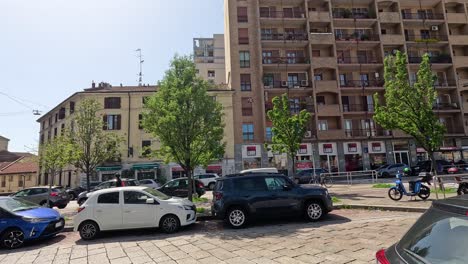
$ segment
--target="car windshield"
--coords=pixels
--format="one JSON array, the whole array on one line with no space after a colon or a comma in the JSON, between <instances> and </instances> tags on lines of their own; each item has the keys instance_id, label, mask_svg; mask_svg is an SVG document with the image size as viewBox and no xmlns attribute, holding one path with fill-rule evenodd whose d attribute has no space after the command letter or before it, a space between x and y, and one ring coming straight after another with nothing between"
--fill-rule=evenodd
<instances>
[{"instance_id":1,"label":"car windshield","mask_svg":"<svg viewBox=\"0 0 468 264\"><path fill-rule=\"evenodd\" d=\"M0 207L8 211L13 212L22 211L36 208L40 207L38 205L28 201L26 201L22 199L13 197L14 198L0 199Z\"/></svg>"},{"instance_id":2,"label":"car windshield","mask_svg":"<svg viewBox=\"0 0 468 264\"><path fill-rule=\"evenodd\" d=\"M383 165L378 168L377 169L377 170L384 169L390 166L387 164L385 165Z\"/></svg>"},{"instance_id":3,"label":"car windshield","mask_svg":"<svg viewBox=\"0 0 468 264\"><path fill-rule=\"evenodd\" d=\"M401 255L406 255L420 262L427 263L445 263L458 264L467 263L468 255L468 250L466 250L468 243L468 217L458 214L448 212L437 209L432 209L422 216L397 245L397 249Z\"/></svg>"},{"instance_id":4,"label":"car windshield","mask_svg":"<svg viewBox=\"0 0 468 264\"><path fill-rule=\"evenodd\" d=\"M151 188L147 188L145 189L144 190L144 191L162 200L167 200L171 198L172 197L168 196L161 192L153 189Z\"/></svg>"}]
</instances>

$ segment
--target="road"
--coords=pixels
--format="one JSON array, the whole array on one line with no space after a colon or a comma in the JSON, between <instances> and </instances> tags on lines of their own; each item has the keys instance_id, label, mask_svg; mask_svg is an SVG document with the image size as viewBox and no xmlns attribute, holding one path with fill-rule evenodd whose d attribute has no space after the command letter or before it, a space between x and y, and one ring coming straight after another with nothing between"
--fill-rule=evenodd
<instances>
[{"instance_id":1,"label":"road","mask_svg":"<svg viewBox=\"0 0 468 264\"><path fill-rule=\"evenodd\" d=\"M77 233L71 232L61 234L50 240L31 243L21 249L9 251L0 249L0 263L76 263L80 264L91 263L159 263L163 264L204 263L240 263L244 264L255 263L285 263L289 264L300 263L375 263L374 255L377 250L395 243L420 215L416 213L404 213L358 210L336 210L320 222L310 223L297 219L262 221L240 230L232 230L220 221L211 221L199 222L172 235L163 234L156 230L119 231L103 234L99 239L90 242L82 241Z\"/></svg>"}]
</instances>

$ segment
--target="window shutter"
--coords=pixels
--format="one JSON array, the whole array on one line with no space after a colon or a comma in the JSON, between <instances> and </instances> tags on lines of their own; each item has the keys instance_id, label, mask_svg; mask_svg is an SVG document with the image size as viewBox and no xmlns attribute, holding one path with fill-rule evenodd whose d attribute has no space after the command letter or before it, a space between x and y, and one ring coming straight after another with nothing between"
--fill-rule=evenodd
<instances>
[{"instance_id":1,"label":"window shutter","mask_svg":"<svg viewBox=\"0 0 468 264\"><path fill-rule=\"evenodd\" d=\"M116 129L119 130L121 129L121 115L117 115L116 117L117 121L116 124L117 122Z\"/></svg>"},{"instance_id":2,"label":"window shutter","mask_svg":"<svg viewBox=\"0 0 468 264\"><path fill-rule=\"evenodd\" d=\"M103 118L103 130L107 130L107 115L104 115Z\"/></svg>"}]
</instances>

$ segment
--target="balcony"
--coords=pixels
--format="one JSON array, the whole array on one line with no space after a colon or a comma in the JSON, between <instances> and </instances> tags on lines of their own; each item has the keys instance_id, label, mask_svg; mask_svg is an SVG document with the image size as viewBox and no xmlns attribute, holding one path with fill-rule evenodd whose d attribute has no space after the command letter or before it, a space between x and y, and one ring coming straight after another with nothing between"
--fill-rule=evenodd
<instances>
[{"instance_id":1,"label":"balcony","mask_svg":"<svg viewBox=\"0 0 468 264\"><path fill-rule=\"evenodd\" d=\"M344 10L336 11L336 10L332 12L334 20L335 19L374 19L370 16L369 12L353 12L350 10Z\"/></svg>"},{"instance_id":2,"label":"balcony","mask_svg":"<svg viewBox=\"0 0 468 264\"><path fill-rule=\"evenodd\" d=\"M449 12L445 15L447 15L447 21L448 23L452 23L459 24L461 20L462 21L466 21L467 17L465 13L451 13Z\"/></svg>"},{"instance_id":3,"label":"balcony","mask_svg":"<svg viewBox=\"0 0 468 264\"><path fill-rule=\"evenodd\" d=\"M263 57L262 62L264 64L308 64L310 60L305 57Z\"/></svg>"},{"instance_id":4,"label":"balcony","mask_svg":"<svg viewBox=\"0 0 468 264\"><path fill-rule=\"evenodd\" d=\"M343 139L345 135L344 130L340 129L331 129L327 130L321 130L317 131L317 138L321 140L328 140Z\"/></svg>"},{"instance_id":5,"label":"balcony","mask_svg":"<svg viewBox=\"0 0 468 264\"><path fill-rule=\"evenodd\" d=\"M400 23L400 13L398 12L380 12L379 14L380 22L383 23Z\"/></svg>"},{"instance_id":6,"label":"balcony","mask_svg":"<svg viewBox=\"0 0 468 264\"><path fill-rule=\"evenodd\" d=\"M452 79L442 80L444 79L438 80L439 79L435 80L434 85L437 88L452 88L456 87L456 81Z\"/></svg>"},{"instance_id":7,"label":"balcony","mask_svg":"<svg viewBox=\"0 0 468 264\"><path fill-rule=\"evenodd\" d=\"M418 42L425 43L435 43L443 41L448 41L448 35L436 34L432 34L426 35L422 34L417 35L407 34L405 36L406 41Z\"/></svg>"},{"instance_id":8,"label":"balcony","mask_svg":"<svg viewBox=\"0 0 468 264\"><path fill-rule=\"evenodd\" d=\"M392 132L391 130L379 129L381 128L377 129L376 128L372 129L368 128L370 129L346 129L345 132L345 136L349 138L358 137L367 137L365 138L374 137L388 137L392 136Z\"/></svg>"},{"instance_id":9,"label":"balcony","mask_svg":"<svg viewBox=\"0 0 468 264\"><path fill-rule=\"evenodd\" d=\"M338 91L337 81L335 80L319 80L315 81L315 89L317 93L328 92L330 92L337 93Z\"/></svg>"},{"instance_id":10,"label":"balcony","mask_svg":"<svg viewBox=\"0 0 468 264\"><path fill-rule=\"evenodd\" d=\"M343 80L345 81L340 81L340 87L343 88L359 88L359 89L372 87L377 88L383 88L385 83L384 80Z\"/></svg>"},{"instance_id":11,"label":"balcony","mask_svg":"<svg viewBox=\"0 0 468 264\"><path fill-rule=\"evenodd\" d=\"M260 18L279 19L285 18L288 19L303 19L306 17L304 11L293 10L289 11L276 11L264 10L260 10Z\"/></svg>"},{"instance_id":12,"label":"balcony","mask_svg":"<svg viewBox=\"0 0 468 264\"><path fill-rule=\"evenodd\" d=\"M261 40L264 41L272 40L273 41L285 41L283 40L290 41L307 41L308 39L308 35L305 33L292 33L286 32L288 33L280 33L266 34L262 34L261 36Z\"/></svg>"},{"instance_id":13,"label":"balcony","mask_svg":"<svg viewBox=\"0 0 468 264\"><path fill-rule=\"evenodd\" d=\"M333 34L329 32L325 32L321 33L317 32L311 32L309 37L312 44L319 44L317 45L324 44L333 44L335 40Z\"/></svg>"},{"instance_id":14,"label":"balcony","mask_svg":"<svg viewBox=\"0 0 468 264\"><path fill-rule=\"evenodd\" d=\"M384 34L380 36L381 42L384 44L390 45L395 44L404 44L405 40L404 36L401 34Z\"/></svg>"},{"instance_id":15,"label":"balcony","mask_svg":"<svg viewBox=\"0 0 468 264\"><path fill-rule=\"evenodd\" d=\"M335 34L335 37L336 41L379 41L379 35L375 34L359 34L354 33L350 34Z\"/></svg>"},{"instance_id":16,"label":"balcony","mask_svg":"<svg viewBox=\"0 0 468 264\"><path fill-rule=\"evenodd\" d=\"M337 63L340 64L381 64L381 62L379 62L377 58L373 57L338 57L337 59Z\"/></svg>"},{"instance_id":17,"label":"balcony","mask_svg":"<svg viewBox=\"0 0 468 264\"><path fill-rule=\"evenodd\" d=\"M340 116L341 114L340 105L338 104L329 104L327 105L318 105L317 108L317 114L320 116Z\"/></svg>"},{"instance_id":18,"label":"balcony","mask_svg":"<svg viewBox=\"0 0 468 264\"><path fill-rule=\"evenodd\" d=\"M443 55L445 56L439 55L441 56L436 56L430 57L430 63L437 64L448 64L452 63L452 58L448 55ZM411 64L418 64L422 62L422 57L414 57L410 56L409 58L408 56L408 62Z\"/></svg>"},{"instance_id":19,"label":"balcony","mask_svg":"<svg viewBox=\"0 0 468 264\"><path fill-rule=\"evenodd\" d=\"M331 21L329 11L309 11L309 21L312 22L329 22Z\"/></svg>"},{"instance_id":20,"label":"balcony","mask_svg":"<svg viewBox=\"0 0 468 264\"><path fill-rule=\"evenodd\" d=\"M301 80L297 81L276 81L264 82L264 87L265 89L280 88L307 88L311 87L311 83L307 80Z\"/></svg>"},{"instance_id":21,"label":"balcony","mask_svg":"<svg viewBox=\"0 0 468 264\"><path fill-rule=\"evenodd\" d=\"M343 104L343 111L344 113L363 112L369 112L373 113L374 111L374 105L372 104Z\"/></svg>"},{"instance_id":22,"label":"balcony","mask_svg":"<svg viewBox=\"0 0 468 264\"><path fill-rule=\"evenodd\" d=\"M468 91L468 79L459 79L459 90L462 91Z\"/></svg>"},{"instance_id":23,"label":"balcony","mask_svg":"<svg viewBox=\"0 0 468 264\"><path fill-rule=\"evenodd\" d=\"M460 109L459 105L456 103L436 103L435 105L434 103L433 110L436 111L453 111L458 112Z\"/></svg>"},{"instance_id":24,"label":"balcony","mask_svg":"<svg viewBox=\"0 0 468 264\"><path fill-rule=\"evenodd\" d=\"M453 45L466 45L468 42L468 35L449 35L450 43Z\"/></svg>"},{"instance_id":25,"label":"balcony","mask_svg":"<svg viewBox=\"0 0 468 264\"><path fill-rule=\"evenodd\" d=\"M467 67L468 65L468 56L454 56L453 59L453 63L455 67L456 68Z\"/></svg>"},{"instance_id":26,"label":"balcony","mask_svg":"<svg viewBox=\"0 0 468 264\"><path fill-rule=\"evenodd\" d=\"M463 126L459 126L445 125L446 129L446 135L461 135L465 134L465 130Z\"/></svg>"},{"instance_id":27,"label":"balcony","mask_svg":"<svg viewBox=\"0 0 468 264\"><path fill-rule=\"evenodd\" d=\"M407 13L403 12L402 14L402 18L406 20L444 20L444 14L442 13Z\"/></svg>"}]
</instances>

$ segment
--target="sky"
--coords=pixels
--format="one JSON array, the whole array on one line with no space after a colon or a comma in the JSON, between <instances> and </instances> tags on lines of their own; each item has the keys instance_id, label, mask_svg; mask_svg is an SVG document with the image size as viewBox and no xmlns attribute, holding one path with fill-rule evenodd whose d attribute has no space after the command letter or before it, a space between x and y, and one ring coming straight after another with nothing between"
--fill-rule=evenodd
<instances>
[{"instance_id":1,"label":"sky","mask_svg":"<svg viewBox=\"0 0 468 264\"><path fill-rule=\"evenodd\" d=\"M9 151L32 151L37 150L39 136L39 124L35 121L40 117L33 114L33 110L39 110L45 113L72 94L90 86L92 81L98 82L103 81L116 85L137 85L139 66L135 50L141 47L144 58L143 73L143 83L154 84L161 79L171 59L176 54L192 54L192 38L197 37L210 37L216 33L223 33L223 0L56 0L0 0L0 135L10 139Z\"/></svg>"}]
</instances>

